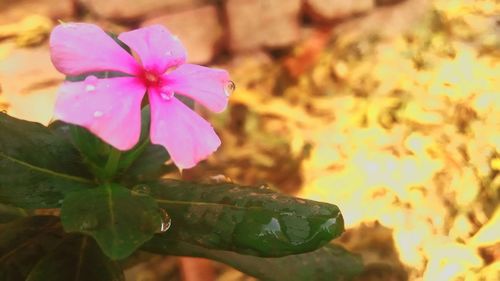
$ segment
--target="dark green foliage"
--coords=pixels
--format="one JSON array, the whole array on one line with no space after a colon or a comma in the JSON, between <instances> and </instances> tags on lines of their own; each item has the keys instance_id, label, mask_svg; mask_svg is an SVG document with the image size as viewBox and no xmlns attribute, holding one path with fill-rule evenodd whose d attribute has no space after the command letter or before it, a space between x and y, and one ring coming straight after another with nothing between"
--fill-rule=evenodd
<instances>
[{"instance_id":1,"label":"dark green foliage","mask_svg":"<svg viewBox=\"0 0 500 281\"><path fill-rule=\"evenodd\" d=\"M312 251L324 245L342 233L344 229L342 216L338 208L334 205L290 197L265 188L242 187L232 183L212 184L202 184L171 180L165 180L146 184L151 196L156 200L161 208L165 209L172 219L172 228L161 236L209 248L233 251L240 253L259 256L276 257Z\"/></svg>"},{"instance_id":2,"label":"dark green foliage","mask_svg":"<svg viewBox=\"0 0 500 281\"><path fill-rule=\"evenodd\" d=\"M54 134L45 127L37 123L22 121L11 117L1 112L0 115L0 203L13 205L24 208L60 208L62 196L72 191L88 188L93 185L93 181L89 179L90 175L85 167L77 150L63 138Z\"/></svg>"},{"instance_id":3,"label":"dark green foliage","mask_svg":"<svg viewBox=\"0 0 500 281\"><path fill-rule=\"evenodd\" d=\"M157 236L150 241L144 248L145 250L161 254L170 255L199 257L211 259L227 264L243 272L256 277L264 281L307 281L311 280L318 281L346 281L361 273L363 269L362 261L359 257L350 253L338 245L327 245L315 251L307 253L295 255L291 255L279 258L264 258L247 255L243 255L233 252L209 249L183 242L168 239L164 236Z\"/></svg>"},{"instance_id":4,"label":"dark green foliage","mask_svg":"<svg viewBox=\"0 0 500 281\"><path fill-rule=\"evenodd\" d=\"M41 258L53 249L60 242L62 234L60 227L60 223L57 217L47 216L33 216L18 220L5 224L0 225L0 280L11 281L24 280L33 267L38 261Z\"/></svg>"},{"instance_id":5,"label":"dark green foliage","mask_svg":"<svg viewBox=\"0 0 500 281\"><path fill-rule=\"evenodd\" d=\"M146 106L142 113L143 126L139 143L129 151L119 152L82 128L56 121L48 128L40 124L19 120L0 113L0 224L0 267L0 280L12 281L23 280L124 280L120 267L112 260L126 258L139 248L159 254L182 255L210 258L231 265L244 272L262 279L295 281L310 280L347 280L361 270L361 260L337 246L328 245L329 241L341 234L344 229L342 215L335 205L290 197L266 188L243 187L230 183L206 184L160 179L166 172L176 168L165 164L169 157L164 148L149 143L149 110ZM61 218L46 216L31 216L35 209L60 208ZM172 218L172 226L165 233L157 234L165 222L164 211Z\"/></svg>"},{"instance_id":6,"label":"dark green foliage","mask_svg":"<svg viewBox=\"0 0 500 281\"><path fill-rule=\"evenodd\" d=\"M32 270L28 276L27 281L44 281L48 280L55 281L119 281L124 280L123 272L117 263L111 260L104 255L92 238L85 236L76 236L69 236L54 249L40 260Z\"/></svg>"},{"instance_id":7,"label":"dark green foliage","mask_svg":"<svg viewBox=\"0 0 500 281\"><path fill-rule=\"evenodd\" d=\"M155 201L151 198L147 196L133 196L129 190L121 186L114 184L107 184L97 188L71 193L64 201L61 211L61 218L65 231L70 232L78 232L92 236L97 242L105 254L114 259L119 259L124 258L130 255L143 243L149 240L160 227L161 223L161 219L160 212Z\"/></svg>"}]
</instances>

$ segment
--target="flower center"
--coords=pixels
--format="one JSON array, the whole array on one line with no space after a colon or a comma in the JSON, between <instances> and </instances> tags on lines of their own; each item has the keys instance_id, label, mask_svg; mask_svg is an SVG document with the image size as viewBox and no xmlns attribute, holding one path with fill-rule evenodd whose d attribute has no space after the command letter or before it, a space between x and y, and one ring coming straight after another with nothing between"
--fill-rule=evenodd
<instances>
[{"instance_id":1,"label":"flower center","mask_svg":"<svg viewBox=\"0 0 500 281\"><path fill-rule=\"evenodd\" d=\"M142 77L143 80L146 86L150 87L153 86L157 86L160 84L161 80L161 78L155 73L148 71L144 71Z\"/></svg>"},{"instance_id":2,"label":"flower center","mask_svg":"<svg viewBox=\"0 0 500 281\"><path fill-rule=\"evenodd\" d=\"M154 89L163 100L167 101L171 100L174 95L174 93L167 84L167 80L166 78L159 75L155 72L146 70L143 70L142 74L139 76L144 84L148 89L150 91Z\"/></svg>"}]
</instances>

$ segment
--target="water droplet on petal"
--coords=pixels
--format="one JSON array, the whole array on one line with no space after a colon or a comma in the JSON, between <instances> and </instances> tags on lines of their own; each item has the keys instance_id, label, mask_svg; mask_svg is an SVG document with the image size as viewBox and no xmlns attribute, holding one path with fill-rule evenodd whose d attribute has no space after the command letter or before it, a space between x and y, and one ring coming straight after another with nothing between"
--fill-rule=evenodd
<instances>
[{"instance_id":1,"label":"water droplet on petal","mask_svg":"<svg viewBox=\"0 0 500 281\"><path fill-rule=\"evenodd\" d=\"M161 223L157 233L163 233L167 231L170 228L171 224L171 218L168 214L164 209L160 209L161 217Z\"/></svg>"},{"instance_id":2,"label":"water droplet on petal","mask_svg":"<svg viewBox=\"0 0 500 281\"><path fill-rule=\"evenodd\" d=\"M148 195L152 192L151 191L150 187L144 184L140 184L132 187L132 192L137 194L144 195Z\"/></svg>"},{"instance_id":3,"label":"water droplet on petal","mask_svg":"<svg viewBox=\"0 0 500 281\"><path fill-rule=\"evenodd\" d=\"M92 75L90 75L86 77L84 81L87 84L93 84L97 83L98 79L99 80L96 76Z\"/></svg>"},{"instance_id":4,"label":"water droplet on petal","mask_svg":"<svg viewBox=\"0 0 500 281\"><path fill-rule=\"evenodd\" d=\"M91 92L96 90L96 85L98 81L98 79L97 77L93 75L90 75L86 77L84 81L85 89L87 92Z\"/></svg>"},{"instance_id":5,"label":"water droplet on petal","mask_svg":"<svg viewBox=\"0 0 500 281\"><path fill-rule=\"evenodd\" d=\"M160 95L162 99L166 100L170 100L171 98L171 96L169 94L165 93L161 93Z\"/></svg>"},{"instance_id":6,"label":"water droplet on petal","mask_svg":"<svg viewBox=\"0 0 500 281\"><path fill-rule=\"evenodd\" d=\"M97 118L103 116L103 112L99 111L95 111L93 115L93 116Z\"/></svg>"},{"instance_id":7,"label":"water droplet on petal","mask_svg":"<svg viewBox=\"0 0 500 281\"><path fill-rule=\"evenodd\" d=\"M172 54L172 52L170 51L166 51L165 54L167 56L171 56Z\"/></svg>"},{"instance_id":8,"label":"water droplet on petal","mask_svg":"<svg viewBox=\"0 0 500 281\"><path fill-rule=\"evenodd\" d=\"M226 85L225 84L224 92L227 97L228 97L235 91L236 87L235 83L232 81L228 81Z\"/></svg>"},{"instance_id":9,"label":"water droplet on petal","mask_svg":"<svg viewBox=\"0 0 500 281\"><path fill-rule=\"evenodd\" d=\"M165 86L161 88L160 97L164 100L168 101L171 100L174 95L174 93L169 87Z\"/></svg>"},{"instance_id":10,"label":"water droplet on petal","mask_svg":"<svg viewBox=\"0 0 500 281\"><path fill-rule=\"evenodd\" d=\"M96 87L93 85L86 85L85 88L86 91L89 92L95 91Z\"/></svg>"}]
</instances>

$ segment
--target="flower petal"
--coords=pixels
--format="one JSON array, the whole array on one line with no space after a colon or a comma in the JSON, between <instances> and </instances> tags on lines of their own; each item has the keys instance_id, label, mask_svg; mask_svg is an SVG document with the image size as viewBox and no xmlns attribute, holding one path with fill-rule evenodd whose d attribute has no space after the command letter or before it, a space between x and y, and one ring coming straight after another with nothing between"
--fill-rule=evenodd
<instances>
[{"instance_id":1,"label":"flower petal","mask_svg":"<svg viewBox=\"0 0 500 281\"><path fill-rule=\"evenodd\" d=\"M150 91L149 96L151 107L151 143L163 145L166 148L175 164L182 169L190 168L196 165L200 161L206 158L216 150L220 146L221 142L210 124L173 96L170 100L164 100L154 91Z\"/></svg>"},{"instance_id":2,"label":"flower petal","mask_svg":"<svg viewBox=\"0 0 500 281\"><path fill-rule=\"evenodd\" d=\"M166 28L160 25L152 25L152 26L141 28L127 32L121 33L118 38L130 47L134 51L137 53L145 69L160 74L164 73L169 67L176 66L185 62L186 58L186 51L184 47L177 37L173 36Z\"/></svg>"},{"instance_id":3,"label":"flower petal","mask_svg":"<svg viewBox=\"0 0 500 281\"><path fill-rule=\"evenodd\" d=\"M68 75L78 75L91 72L102 71L118 71L130 74L135 74L140 69L138 64L132 56L115 42L112 38L96 25L83 23L64 23L54 28L51 34L50 39L51 59L56 68L61 72Z\"/></svg>"},{"instance_id":4,"label":"flower petal","mask_svg":"<svg viewBox=\"0 0 500 281\"><path fill-rule=\"evenodd\" d=\"M55 108L55 117L66 122L82 126L86 128L109 144L120 150L127 150L133 147L139 140L141 125L141 102L146 90L142 83L136 78L124 77L105 79L98 79L93 76L94 80L87 79L81 82L65 82L59 90L58 97Z\"/></svg>"},{"instance_id":5,"label":"flower petal","mask_svg":"<svg viewBox=\"0 0 500 281\"><path fill-rule=\"evenodd\" d=\"M214 112L221 112L226 108L229 94L226 89L230 83L228 71L191 64L183 64L170 73L165 75L164 78L169 88L176 93L190 97Z\"/></svg>"}]
</instances>

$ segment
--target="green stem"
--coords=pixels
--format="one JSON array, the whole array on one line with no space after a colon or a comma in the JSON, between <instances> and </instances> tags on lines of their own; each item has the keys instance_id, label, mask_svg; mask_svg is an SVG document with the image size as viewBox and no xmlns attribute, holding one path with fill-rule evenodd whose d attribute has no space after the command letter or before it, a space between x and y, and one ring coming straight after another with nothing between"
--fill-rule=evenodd
<instances>
[{"instance_id":1,"label":"green stem","mask_svg":"<svg viewBox=\"0 0 500 281\"><path fill-rule=\"evenodd\" d=\"M105 172L107 179L111 179L116 173L118 169L118 165L120 160L121 155L120 151L116 149L112 149L109 156L105 166Z\"/></svg>"}]
</instances>

